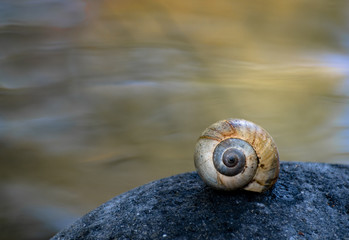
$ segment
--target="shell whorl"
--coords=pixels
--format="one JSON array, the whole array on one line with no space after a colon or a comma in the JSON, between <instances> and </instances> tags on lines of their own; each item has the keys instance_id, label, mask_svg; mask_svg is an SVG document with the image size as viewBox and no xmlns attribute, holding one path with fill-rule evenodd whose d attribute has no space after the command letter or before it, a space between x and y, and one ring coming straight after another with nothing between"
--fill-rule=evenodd
<instances>
[{"instance_id":1,"label":"shell whorl","mask_svg":"<svg viewBox=\"0 0 349 240\"><path fill-rule=\"evenodd\" d=\"M199 174L206 184L217 189L229 190L233 190L241 188L251 191L260 192L264 191L271 187L277 180L279 172L279 157L276 145L268 132L261 127L249 121L238 119L228 119L214 123L204 131L197 142L194 156L195 166Z\"/></svg>"}]
</instances>

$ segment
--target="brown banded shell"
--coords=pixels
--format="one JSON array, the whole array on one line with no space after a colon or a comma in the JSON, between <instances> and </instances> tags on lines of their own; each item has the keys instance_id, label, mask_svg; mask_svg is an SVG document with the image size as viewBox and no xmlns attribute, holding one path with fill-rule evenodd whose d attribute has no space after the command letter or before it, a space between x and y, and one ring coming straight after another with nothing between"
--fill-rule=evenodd
<instances>
[{"instance_id":1,"label":"brown banded shell","mask_svg":"<svg viewBox=\"0 0 349 240\"><path fill-rule=\"evenodd\" d=\"M243 189L256 192L262 192L273 186L277 180L279 172L279 157L276 145L268 132L261 127L249 121L238 119L228 119L214 123L203 132L196 145L194 157L195 166L200 176L207 185L217 189L228 190Z\"/></svg>"}]
</instances>

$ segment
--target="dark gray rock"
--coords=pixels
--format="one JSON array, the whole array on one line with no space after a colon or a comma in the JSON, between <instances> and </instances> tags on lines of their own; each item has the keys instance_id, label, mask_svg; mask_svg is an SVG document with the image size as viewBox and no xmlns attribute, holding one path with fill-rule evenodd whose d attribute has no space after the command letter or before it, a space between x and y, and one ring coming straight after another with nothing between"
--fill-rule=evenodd
<instances>
[{"instance_id":1,"label":"dark gray rock","mask_svg":"<svg viewBox=\"0 0 349 240\"><path fill-rule=\"evenodd\" d=\"M196 172L182 174L159 180L142 186L118 196L89 213L80 219L71 226L57 234L52 239L153 239L349 239L349 166L343 165L333 165L318 163L282 163L280 177L274 188L262 194L243 191L238 191L231 193L215 191L205 186Z\"/></svg>"}]
</instances>

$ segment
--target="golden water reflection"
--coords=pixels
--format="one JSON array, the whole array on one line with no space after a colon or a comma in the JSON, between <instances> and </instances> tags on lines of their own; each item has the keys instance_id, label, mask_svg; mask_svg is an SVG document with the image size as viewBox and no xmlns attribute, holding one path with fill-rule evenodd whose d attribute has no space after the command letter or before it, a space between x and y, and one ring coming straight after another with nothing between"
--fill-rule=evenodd
<instances>
[{"instance_id":1,"label":"golden water reflection","mask_svg":"<svg viewBox=\"0 0 349 240\"><path fill-rule=\"evenodd\" d=\"M11 239L45 239L78 217L112 197L149 181L194 169L192 157L195 140L207 126L218 120L230 117L245 118L260 124L269 131L277 143L282 161L302 161L340 163L348 163L349 135L348 27L347 1L265 1L261 2L221 1L213 3L192 0L183 2L173 1L67 1L49 0L44 1L6 1L0 5L8 14L0 15L0 157L1 161L0 178L0 225L4 230L0 239L7 239L12 234Z\"/></svg>"}]
</instances>

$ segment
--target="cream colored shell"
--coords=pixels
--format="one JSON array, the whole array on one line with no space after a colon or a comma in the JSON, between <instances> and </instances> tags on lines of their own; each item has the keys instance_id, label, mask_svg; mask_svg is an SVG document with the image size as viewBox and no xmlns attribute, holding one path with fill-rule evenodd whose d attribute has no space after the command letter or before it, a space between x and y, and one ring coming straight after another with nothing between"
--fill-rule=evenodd
<instances>
[{"instance_id":1,"label":"cream colored shell","mask_svg":"<svg viewBox=\"0 0 349 240\"><path fill-rule=\"evenodd\" d=\"M249 121L238 119L228 119L214 123L203 132L196 145L194 157L195 166L200 176L206 184L216 189L231 190L242 188L249 191L262 192L274 185L277 180L279 172L279 157L276 145L268 132L261 127ZM230 139L241 139L232 142L246 142L242 150L246 156L246 162L243 170L235 176L227 176L220 173L215 167L213 161L213 153L218 144L225 140ZM242 148L240 143L239 146L230 146L233 147Z\"/></svg>"}]
</instances>

